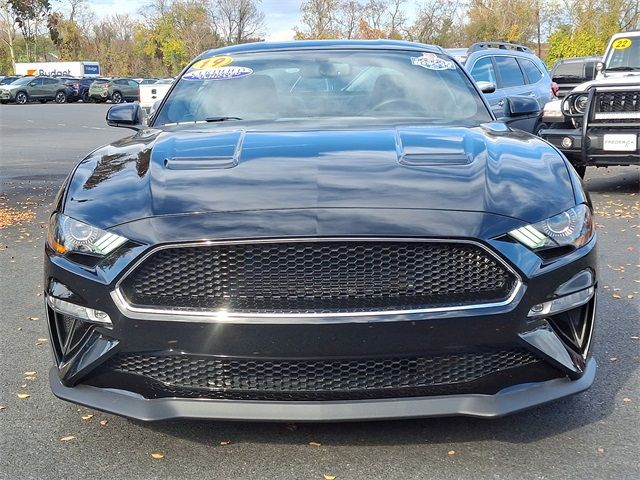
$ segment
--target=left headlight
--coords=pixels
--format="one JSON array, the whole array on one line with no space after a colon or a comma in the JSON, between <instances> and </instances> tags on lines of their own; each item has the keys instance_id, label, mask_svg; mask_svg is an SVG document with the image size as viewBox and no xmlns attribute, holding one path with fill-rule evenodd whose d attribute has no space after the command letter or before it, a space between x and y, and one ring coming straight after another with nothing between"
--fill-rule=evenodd
<instances>
[{"instance_id":1,"label":"left headlight","mask_svg":"<svg viewBox=\"0 0 640 480\"><path fill-rule=\"evenodd\" d=\"M90 225L63 214L53 214L49 222L48 239L48 245L59 254L76 253L102 256L106 256L128 241L126 238Z\"/></svg>"},{"instance_id":2,"label":"left headlight","mask_svg":"<svg viewBox=\"0 0 640 480\"><path fill-rule=\"evenodd\" d=\"M557 247L571 246L578 248L584 245L593 237L594 229L592 213L589 207L583 203L564 212L537 223L511 230L508 235L534 251Z\"/></svg>"}]
</instances>

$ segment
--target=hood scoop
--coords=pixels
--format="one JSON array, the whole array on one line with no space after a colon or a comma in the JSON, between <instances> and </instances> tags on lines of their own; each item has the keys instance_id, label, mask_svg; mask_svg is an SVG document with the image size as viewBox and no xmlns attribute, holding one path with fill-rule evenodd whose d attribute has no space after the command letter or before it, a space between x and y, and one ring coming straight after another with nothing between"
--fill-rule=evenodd
<instances>
[{"instance_id":1,"label":"hood scoop","mask_svg":"<svg viewBox=\"0 0 640 480\"><path fill-rule=\"evenodd\" d=\"M416 129L406 128L397 131L397 143L399 151L398 158L401 165L413 167L450 165L467 165L473 162L473 157L465 151L465 136L460 131L446 130L440 130L440 135L430 131L426 142L425 129Z\"/></svg>"},{"instance_id":2,"label":"hood scoop","mask_svg":"<svg viewBox=\"0 0 640 480\"><path fill-rule=\"evenodd\" d=\"M187 133L177 136L170 137L157 143L153 152L153 157L162 163L165 168L171 170L206 170L229 169L237 166L244 136L244 131L233 130L235 131L209 132L205 135L200 132Z\"/></svg>"}]
</instances>

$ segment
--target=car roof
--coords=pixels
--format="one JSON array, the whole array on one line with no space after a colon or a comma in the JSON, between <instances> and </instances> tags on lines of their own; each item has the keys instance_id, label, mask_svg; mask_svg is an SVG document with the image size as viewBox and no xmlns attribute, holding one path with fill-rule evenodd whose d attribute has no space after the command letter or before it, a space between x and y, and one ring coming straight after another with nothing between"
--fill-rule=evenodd
<instances>
[{"instance_id":1,"label":"car roof","mask_svg":"<svg viewBox=\"0 0 640 480\"><path fill-rule=\"evenodd\" d=\"M380 40L314 40L298 41L276 42L260 42L243 44L208 50L199 55L196 60L209 57L215 55L244 52L253 52L286 50L325 49L333 48L344 49L398 50L412 50L429 51L435 53L445 53L441 47L413 42L382 39Z\"/></svg>"},{"instance_id":2,"label":"car roof","mask_svg":"<svg viewBox=\"0 0 640 480\"><path fill-rule=\"evenodd\" d=\"M635 30L637 31L633 31L621 32L617 33L612 36L612 40L615 39L619 38L633 36L631 37L640 36L640 30Z\"/></svg>"}]
</instances>

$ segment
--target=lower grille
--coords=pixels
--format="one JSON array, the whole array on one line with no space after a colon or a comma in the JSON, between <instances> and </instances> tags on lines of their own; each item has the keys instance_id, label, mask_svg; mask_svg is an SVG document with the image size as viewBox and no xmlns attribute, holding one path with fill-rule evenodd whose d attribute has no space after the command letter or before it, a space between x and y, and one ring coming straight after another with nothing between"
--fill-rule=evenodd
<instances>
[{"instance_id":1,"label":"lower grille","mask_svg":"<svg viewBox=\"0 0 640 480\"><path fill-rule=\"evenodd\" d=\"M325 400L406 397L455 392L455 388L493 374L540 362L535 356L525 349L514 348L505 350L402 358L333 360L256 360L187 356L159 356L140 354L120 354L109 361L101 371L138 375L154 382L157 396L266 400Z\"/></svg>"},{"instance_id":2,"label":"lower grille","mask_svg":"<svg viewBox=\"0 0 640 480\"><path fill-rule=\"evenodd\" d=\"M133 305L159 309L201 309L253 313L322 313L408 310L501 302L508 299L516 283L516 277L507 267L484 248L470 243L370 240L325 240L321 241L291 241L175 247L158 250L145 259L122 283L120 288L125 298Z\"/></svg>"}]
</instances>

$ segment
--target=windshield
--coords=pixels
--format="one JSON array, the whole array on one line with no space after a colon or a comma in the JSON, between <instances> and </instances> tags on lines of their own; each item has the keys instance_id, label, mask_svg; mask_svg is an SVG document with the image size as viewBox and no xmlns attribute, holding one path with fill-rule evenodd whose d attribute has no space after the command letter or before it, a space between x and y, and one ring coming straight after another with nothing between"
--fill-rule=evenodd
<instances>
[{"instance_id":1,"label":"windshield","mask_svg":"<svg viewBox=\"0 0 640 480\"><path fill-rule=\"evenodd\" d=\"M605 64L605 69L609 71L629 71L640 70L640 36L628 36L630 37L618 38L612 42Z\"/></svg>"},{"instance_id":2,"label":"windshield","mask_svg":"<svg viewBox=\"0 0 640 480\"><path fill-rule=\"evenodd\" d=\"M492 120L490 114L468 78L454 62L444 55L417 52L342 50L299 50L299 51L247 53L209 57L195 62L179 80L154 120L155 126L187 122L252 121L281 121L316 118L340 118L342 124L356 123L363 120L402 123L407 121L443 124L475 125Z\"/></svg>"}]
</instances>

